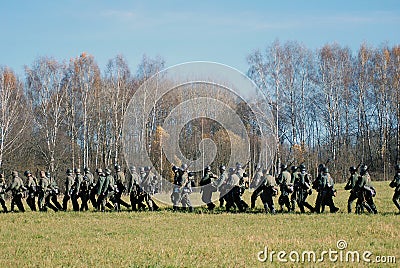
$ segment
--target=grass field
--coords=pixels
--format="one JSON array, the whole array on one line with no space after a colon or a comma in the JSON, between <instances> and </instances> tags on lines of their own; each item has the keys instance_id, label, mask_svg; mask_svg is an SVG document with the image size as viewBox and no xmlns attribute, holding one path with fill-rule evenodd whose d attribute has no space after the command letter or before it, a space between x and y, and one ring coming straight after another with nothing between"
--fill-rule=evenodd
<instances>
[{"instance_id":1,"label":"grass field","mask_svg":"<svg viewBox=\"0 0 400 268\"><path fill-rule=\"evenodd\" d=\"M391 200L394 191L388 187L388 182L376 182L377 196L375 200L379 211L379 215L347 215L346 206L348 192L342 190L344 185L337 185L338 193L334 203L342 209L338 214L287 214L267 215L262 212L260 202L257 210L245 213L227 213L220 211L209 213L199 208L193 213L173 212L167 208L157 212L123 212L117 213L77 212L33 212L0 214L0 267L185 267L253 267L282 266L282 262L278 260L277 253L263 263L258 260L257 255L267 247L268 255L273 251L284 251L288 254L282 257L288 260L287 266L361 267L367 262L346 262L345 257L348 251L358 251L361 257L364 251L369 251L373 254L367 258L374 262L381 256L392 264L372 263L370 267L397 267L400 262L400 218ZM322 251L336 250L343 256L342 261L331 262L328 255L324 255L324 260L319 263L302 261L301 256L304 251L315 251L317 261ZM338 240L344 240L348 243L345 249L339 250L337 246ZM291 254L292 259L297 256L292 251L298 252L300 256L299 263L292 262L287 255ZM315 192L310 198L313 203L316 197ZM249 192L243 198L249 201Z\"/></svg>"}]
</instances>

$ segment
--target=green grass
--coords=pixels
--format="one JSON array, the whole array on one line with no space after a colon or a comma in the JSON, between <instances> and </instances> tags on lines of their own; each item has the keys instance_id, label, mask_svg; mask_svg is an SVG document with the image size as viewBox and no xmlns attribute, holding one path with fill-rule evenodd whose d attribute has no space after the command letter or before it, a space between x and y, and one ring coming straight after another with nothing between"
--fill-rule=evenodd
<instances>
[{"instance_id":1,"label":"green grass","mask_svg":"<svg viewBox=\"0 0 400 268\"><path fill-rule=\"evenodd\" d=\"M267 215L262 212L260 202L257 208L258 213L227 213L220 211L209 213L202 209L196 209L195 213L175 213L168 209L157 212L122 212L118 213L74 212L45 213L33 212L0 214L0 267L187 267L253 267L282 266L275 258L272 263L268 261L263 263L257 260L257 253L267 246L269 251L314 251L319 253L324 250L337 250L336 242L343 238L348 244L347 250L362 252L369 249L373 254L371 259L378 255L395 256L400 263L400 231L399 226L400 218L391 200L394 191L388 187L388 182L375 182L378 194L375 200L379 211L379 215L361 215L347 214L346 207L348 192L341 190L344 185L338 185L338 195L334 201L342 210L336 214L289 214ZM366 263L331 263L327 258L323 263L296 263L288 262L287 266L319 266L330 267L361 266ZM396 265L371 264L372 267L396 267ZM245 193L245 200L249 201L249 193ZM309 200L314 203L315 192Z\"/></svg>"}]
</instances>

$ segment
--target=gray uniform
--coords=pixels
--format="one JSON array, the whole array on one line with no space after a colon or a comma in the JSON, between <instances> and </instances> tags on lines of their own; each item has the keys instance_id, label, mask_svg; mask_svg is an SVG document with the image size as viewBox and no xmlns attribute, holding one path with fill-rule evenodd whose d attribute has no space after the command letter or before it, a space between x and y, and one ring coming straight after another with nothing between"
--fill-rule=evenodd
<instances>
[{"instance_id":1,"label":"gray uniform","mask_svg":"<svg viewBox=\"0 0 400 268\"><path fill-rule=\"evenodd\" d=\"M11 191L12 193L11 207L11 211L14 211L14 207L16 204L20 212L25 212L25 209L22 203L22 197L23 193L26 189L23 184L23 180L19 177L17 172L13 172L13 180L10 186L6 190L6 192Z\"/></svg>"},{"instance_id":2,"label":"gray uniform","mask_svg":"<svg viewBox=\"0 0 400 268\"><path fill-rule=\"evenodd\" d=\"M4 212L7 212L8 210L6 206L5 199L5 194L7 187L7 186L4 179L3 175L1 175L0 180L0 204L2 207Z\"/></svg>"}]
</instances>

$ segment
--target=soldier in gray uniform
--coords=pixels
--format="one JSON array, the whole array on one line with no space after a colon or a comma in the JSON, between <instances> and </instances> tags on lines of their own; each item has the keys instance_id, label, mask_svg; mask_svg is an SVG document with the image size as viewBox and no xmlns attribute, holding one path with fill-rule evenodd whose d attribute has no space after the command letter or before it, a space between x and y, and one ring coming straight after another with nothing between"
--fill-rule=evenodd
<instances>
[{"instance_id":1,"label":"soldier in gray uniform","mask_svg":"<svg viewBox=\"0 0 400 268\"><path fill-rule=\"evenodd\" d=\"M295 185L295 181L299 179L298 178L299 173L298 169L300 169L300 166L299 168L296 166L292 166L291 169L291 179L290 184L294 186ZM291 204L291 210L294 211L295 211L297 198L296 199L297 190L295 186L294 189L293 193L292 193L290 198ZM305 165L300 165L303 166Z\"/></svg>"},{"instance_id":2,"label":"soldier in gray uniform","mask_svg":"<svg viewBox=\"0 0 400 268\"><path fill-rule=\"evenodd\" d=\"M105 175L106 175L104 183L102 188L101 189L100 194L101 198L100 199L101 201L100 208L103 213L105 211L105 207L107 207L110 209L115 209L115 206L111 203L114 203L115 199L114 200L115 187L114 178L111 173L111 169L106 168L105 171Z\"/></svg>"},{"instance_id":3,"label":"soldier in gray uniform","mask_svg":"<svg viewBox=\"0 0 400 268\"><path fill-rule=\"evenodd\" d=\"M366 165L362 165L360 171L360 175L355 186L355 189L358 195L357 204L358 211L355 212L359 214L363 212L363 211L364 206L370 213L378 214L377 209L374 203L373 198L376 194L375 190L372 185L370 176L368 172L368 166Z\"/></svg>"},{"instance_id":4,"label":"soldier in gray uniform","mask_svg":"<svg viewBox=\"0 0 400 268\"><path fill-rule=\"evenodd\" d=\"M326 167L324 167L322 172L321 179L321 184L322 194L321 199L322 197L321 206L321 212L324 212L325 205L329 206L330 210L331 213L335 213L340 209L334 205L333 198L335 195L336 191L334 188L334 182L332 178L329 173L329 169Z\"/></svg>"},{"instance_id":5,"label":"soldier in gray uniform","mask_svg":"<svg viewBox=\"0 0 400 268\"><path fill-rule=\"evenodd\" d=\"M190 194L192 193L193 175L192 173L187 170L187 166L186 169L184 169L181 176L182 176L182 182L181 195L181 199L180 201L182 205L183 209L184 209L188 208L191 213L193 210L190 199Z\"/></svg>"},{"instance_id":6,"label":"soldier in gray uniform","mask_svg":"<svg viewBox=\"0 0 400 268\"><path fill-rule=\"evenodd\" d=\"M28 193L28 195L26 201L31 210L32 211L36 211L36 202L35 198L37 194L38 184L36 178L32 176L31 172L28 170L24 172L24 174L27 178L27 182L26 186Z\"/></svg>"},{"instance_id":7,"label":"soldier in gray uniform","mask_svg":"<svg viewBox=\"0 0 400 268\"><path fill-rule=\"evenodd\" d=\"M311 185L311 177L306 171L306 169L304 165L299 165L300 172L296 175L295 179L294 184L296 195L296 200L298 205L301 212L301 213L305 213L304 207L309 208L310 212L314 212L314 208L306 201L307 197L312 194Z\"/></svg>"},{"instance_id":8,"label":"soldier in gray uniform","mask_svg":"<svg viewBox=\"0 0 400 268\"><path fill-rule=\"evenodd\" d=\"M49 181L48 192L49 192L48 195L46 202L50 208L56 207L55 208L57 209L54 211L59 211L57 210L63 211L63 207L61 205L58 200L59 190L56 180L53 176L51 176L50 172L46 172L45 174ZM51 204L51 203L54 205L53 207Z\"/></svg>"},{"instance_id":9,"label":"soldier in gray uniform","mask_svg":"<svg viewBox=\"0 0 400 268\"><path fill-rule=\"evenodd\" d=\"M212 210L215 208L215 204L212 201L212 193L216 191L217 189L215 185L216 184L215 180L217 179L217 176L212 173L211 168L209 165L205 167L204 171L204 175L200 182L202 197L202 201L207 204L207 206L208 210Z\"/></svg>"},{"instance_id":10,"label":"soldier in gray uniform","mask_svg":"<svg viewBox=\"0 0 400 268\"><path fill-rule=\"evenodd\" d=\"M250 185L250 189L254 189L254 190L251 196L251 209L253 209L255 208L255 204L258 197L259 196L260 196L263 191L262 182L263 173L260 166L258 165L257 165L255 174L252 180Z\"/></svg>"},{"instance_id":11,"label":"soldier in gray uniform","mask_svg":"<svg viewBox=\"0 0 400 268\"><path fill-rule=\"evenodd\" d=\"M101 168L97 168L96 171L98 178L95 186L93 189L94 193L95 191L95 196L97 196L97 198L95 202L94 203L96 204L95 208L96 210L100 210L100 205L102 202L102 200L103 196L101 195L102 193L104 182L105 184L106 177L102 169Z\"/></svg>"},{"instance_id":12,"label":"soldier in gray uniform","mask_svg":"<svg viewBox=\"0 0 400 268\"><path fill-rule=\"evenodd\" d=\"M97 206L98 208L96 199L97 189L95 189L96 185L96 183L93 175L88 167L85 167L84 170L84 180L88 186L88 198L92 204L92 205L96 210ZM86 209L88 209L87 204L86 205Z\"/></svg>"},{"instance_id":13,"label":"soldier in gray uniform","mask_svg":"<svg viewBox=\"0 0 400 268\"><path fill-rule=\"evenodd\" d=\"M229 198L227 198L226 211L229 212L232 207L236 206L239 210L241 212L245 211L246 205L245 207L244 202L241 198L240 179L237 173L234 168L230 168L229 171L229 175L228 180L226 184L227 185L228 193L225 195Z\"/></svg>"},{"instance_id":14,"label":"soldier in gray uniform","mask_svg":"<svg viewBox=\"0 0 400 268\"><path fill-rule=\"evenodd\" d=\"M154 194L155 185L157 181L155 174L152 172L150 167L145 167L144 172L142 176L142 184L141 186L144 191L144 200L146 203L150 211L157 210L158 210L158 207L154 202L152 198L153 192Z\"/></svg>"},{"instance_id":15,"label":"soldier in gray uniform","mask_svg":"<svg viewBox=\"0 0 400 268\"><path fill-rule=\"evenodd\" d=\"M392 200L393 202L400 212L400 205L399 201L400 197L400 166L398 163L395 167L396 174L395 175L393 179L390 183L389 185L390 187L395 189L394 194Z\"/></svg>"},{"instance_id":16,"label":"soldier in gray uniform","mask_svg":"<svg viewBox=\"0 0 400 268\"><path fill-rule=\"evenodd\" d=\"M125 187L126 181L125 175L124 173L121 169L120 165L115 165L115 172L116 170L115 178L115 182L117 186L115 196L115 200L118 212L119 211L121 210L121 205L127 208L130 208L131 206L123 200L121 198L123 193L126 189L126 185Z\"/></svg>"},{"instance_id":17,"label":"soldier in gray uniform","mask_svg":"<svg viewBox=\"0 0 400 268\"><path fill-rule=\"evenodd\" d=\"M175 211L179 210L178 209L181 197L181 195L182 179L181 175L182 171L178 167L174 165L172 168L172 170L174 173L174 180L173 185L174 183L173 189L171 195L171 201L173 204L173 210ZM182 167L185 167L187 165L182 165Z\"/></svg>"},{"instance_id":18,"label":"soldier in gray uniform","mask_svg":"<svg viewBox=\"0 0 400 268\"><path fill-rule=\"evenodd\" d=\"M13 179L11 185L7 188L5 192L11 191L12 193L11 208L10 212L14 212L14 206L17 205L19 211L21 212L25 212L25 209L22 202L22 197L23 193L26 189L23 184L22 180L19 176L17 171L13 171L12 173Z\"/></svg>"},{"instance_id":19,"label":"soldier in gray uniform","mask_svg":"<svg viewBox=\"0 0 400 268\"><path fill-rule=\"evenodd\" d=\"M273 199L273 197L277 195L278 191L278 190L275 178L270 174L269 174L267 169L264 169L262 173L263 175L261 179L260 188L262 189L261 196L261 197L264 207L266 213L270 212L271 214L275 214L275 209Z\"/></svg>"},{"instance_id":20,"label":"soldier in gray uniform","mask_svg":"<svg viewBox=\"0 0 400 268\"><path fill-rule=\"evenodd\" d=\"M289 213L290 211L291 213L291 204L289 198L289 194L293 192L292 187L290 184L291 178L291 174L287 170L287 165L283 164L281 166L281 172L278 177L278 181L277 181L280 187L281 194L279 197L278 202L280 206L280 211L283 212L283 208L284 204L287 208Z\"/></svg>"},{"instance_id":21,"label":"soldier in gray uniform","mask_svg":"<svg viewBox=\"0 0 400 268\"><path fill-rule=\"evenodd\" d=\"M352 204L356 199L357 201L357 194L354 188L358 179L358 176L356 167L352 166L349 168L350 176L346 185L344 189L350 191L350 195L348 199L348 213L351 213L352 211Z\"/></svg>"},{"instance_id":22,"label":"soldier in gray uniform","mask_svg":"<svg viewBox=\"0 0 400 268\"><path fill-rule=\"evenodd\" d=\"M47 193L47 189L49 184L48 180L45 175L45 173L44 171L40 171L40 175L38 185L38 207L39 211L46 211L45 196L46 198Z\"/></svg>"},{"instance_id":23,"label":"soldier in gray uniform","mask_svg":"<svg viewBox=\"0 0 400 268\"><path fill-rule=\"evenodd\" d=\"M7 187L6 182L5 184L4 174L2 173L0 173L0 205L2 206L3 210L4 213L8 212L8 210L6 206L5 199L5 194Z\"/></svg>"},{"instance_id":24,"label":"soldier in gray uniform","mask_svg":"<svg viewBox=\"0 0 400 268\"><path fill-rule=\"evenodd\" d=\"M71 197L73 208L74 211L79 211L80 209L78 201L79 197L80 199L81 189L81 184L83 180L83 177L79 168L76 168L75 171L75 175L73 189Z\"/></svg>"},{"instance_id":25,"label":"soldier in gray uniform","mask_svg":"<svg viewBox=\"0 0 400 268\"><path fill-rule=\"evenodd\" d=\"M141 179L140 175L136 172L136 168L131 166L130 171L129 182L128 187L128 191L130 195L130 199L131 205L133 211L137 211L139 209L144 207L144 206L140 201L139 203L140 197L141 191L142 191L140 187ZM140 203L141 204L143 205L141 207Z\"/></svg>"},{"instance_id":26,"label":"soldier in gray uniform","mask_svg":"<svg viewBox=\"0 0 400 268\"><path fill-rule=\"evenodd\" d=\"M226 185L229 177L226 171L226 167L223 165L222 164L219 168L220 174L216 184L217 188L220 193L219 199L220 207L221 209L224 205L224 201L229 197L226 196L229 190Z\"/></svg>"},{"instance_id":27,"label":"soldier in gray uniform","mask_svg":"<svg viewBox=\"0 0 400 268\"><path fill-rule=\"evenodd\" d=\"M68 202L71 198L71 195L73 191L73 187L74 181L73 173L71 169L67 169L66 174L65 187L65 191L63 201L63 210L66 211L68 207Z\"/></svg>"}]
</instances>

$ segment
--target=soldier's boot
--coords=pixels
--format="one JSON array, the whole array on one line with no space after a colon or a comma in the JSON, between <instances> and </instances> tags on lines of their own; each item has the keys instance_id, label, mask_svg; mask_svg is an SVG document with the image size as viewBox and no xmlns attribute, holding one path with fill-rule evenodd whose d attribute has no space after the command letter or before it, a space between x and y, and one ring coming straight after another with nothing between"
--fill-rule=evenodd
<instances>
[{"instance_id":1,"label":"soldier's boot","mask_svg":"<svg viewBox=\"0 0 400 268\"><path fill-rule=\"evenodd\" d=\"M376 214L378 213L377 209L374 203L370 204L370 207L373 213Z\"/></svg>"},{"instance_id":2,"label":"soldier's boot","mask_svg":"<svg viewBox=\"0 0 400 268\"><path fill-rule=\"evenodd\" d=\"M207 204L208 210L213 210L215 208L215 204L213 203L209 203Z\"/></svg>"},{"instance_id":3,"label":"soldier's boot","mask_svg":"<svg viewBox=\"0 0 400 268\"><path fill-rule=\"evenodd\" d=\"M296 202L293 198L291 201L291 210L294 211L295 211L296 206Z\"/></svg>"},{"instance_id":4,"label":"soldier's boot","mask_svg":"<svg viewBox=\"0 0 400 268\"><path fill-rule=\"evenodd\" d=\"M189 212L193 212L194 210L192 206L189 206Z\"/></svg>"},{"instance_id":5,"label":"soldier's boot","mask_svg":"<svg viewBox=\"0 0 400 268\"><path fill-rule=\"evenodd\" d=\"M178 206L175 206L174 204L173 209L174 212L178 211Z\"/></svg>"},{"instance_id":6,"label":"soldier's boot","mask_svg":"<svg viewBox=\"0 0 400 268\"><path fill-rule=\"evenodd\" d=\"M349 202L348 203L347 209L348 213L352 213L352 204L353 203Z\"/></svg>"},{"instance_id":7,"label":"soldier's boot","mask_svg":"<svg viewBox=\"0 0 400 268\"><path fill-rule=\"evenodd\" d=\"M221 198L219 200L219 206L221 209L224 205L224 200L225 199Z\"/></svg>"}]
</instances>

